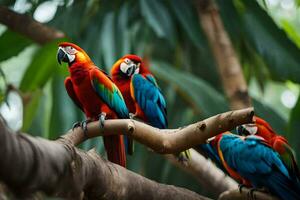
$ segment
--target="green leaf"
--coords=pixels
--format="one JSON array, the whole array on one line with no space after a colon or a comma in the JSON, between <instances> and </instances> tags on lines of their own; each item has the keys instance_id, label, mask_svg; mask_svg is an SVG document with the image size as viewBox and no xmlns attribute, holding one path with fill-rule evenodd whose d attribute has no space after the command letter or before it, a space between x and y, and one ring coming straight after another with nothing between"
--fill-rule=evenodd
<instances>
[{"instance_id":1,"label":"green leaf","mask_svg":"<svg viewBox=\"0 0 300 200\"><path fill-rule=\"evenodd\" d=\"M0 70L0 106L1 104L5 99L6 98L5 95L6 97L7 84L5 75L1 67Z\"/></svg>"},{"instance_id":2,"label":"green leaf","mask_svg":"<svg viewBox=\"0 0 300 200\"><path fill-rule=\"evenodd\" d=\"M23 124L22 131L26 132L30 127L38 109L40 102L40 101L42 97L42 91L39 89L31 93L29 98L28 102L25 102L24 107L23 120Z\"/></svg>"},{"instance_id":3,"label":"green leaf","mask_svg":"<svg viewBox=\"0 0 300 200\"><path fill-rule=\"evenodd\" d=\"M296 153L297 159L299 162L300 160L300 142L299 137L300 123L300 96L299 96L296 104L292 111L291 111L289 124L288 127L288 138L289 142L294 149L297 154Z\"/></svg>"},{"instance_id":4,"label":"green leaf","mask_svg":"<svg viewBox=\"0 0 300 200\"><path fill-rule=\"evenodd\" d=\"M77 37L81 32L83 30L82 23L87 16L84 16L83 13L85 10L87 5L86 1L74 1L71 5L67 6L66 5L62 6L58 6L57 9L54 19L50 21L49 25L55 27L60 30L73 39Z\"/></svg>"},{"instance_id":5,"label":"green leaf","mask_svg":"<svg viewBox=\"0 0 300 200\"><path fill-rule=\"evenodd\" d=\"M201 29L201 27L199 23L199 18L196 13L194 7L192 6L190 1L180 0L173 0L169 3L179 21L181 26L185 31L185 32L188 36L194 45L199 48L203 48L203 38L205 37Z\"/></svg>"},{"instance_id":6,"label":"green leaf","mask_svg":"<svg viewBox=\"0 0 300 200\"><path fill-rule=\"evenodd\" d=\"M175 31L172 19L169 13L164 4L162 4L162 1L156 0L148 1L150 0L140 0L141 12L147 22L152 28L155 32L157 36L161 38L166 38L173 46L175 43L175 35L176 31Z\"/></svg>"},{"instance_id":7,"label":"green leaf","mask_svg":"<svg viewBox=\"0 0 300 200\"><path fill-rule=\"evenodd\" d=\"M1 51L0 58L0 62L4 60L8 59L19 54L22 50L30 44L32 43L30 40L23 36L17 33L10 30L6 30L0 37L0 53Z\"/></svg>"},{"instance_id":8,"label":"green leaf","mask_svg":"<svg viewBox=\"0 0 300 200\"><path fill-rule=\"evenodd\" d=\"M81 121L82 119L81 115L81 110L78 109L72 101L70 97L68 95L64 86L64 80L61 74L55 74L51 82L52 104L51 117L50 115L49 137L51 139L55 139L61 135L58 135L66 132L70 129L71 129L73 124L77 121Z\"/></svg>"},{"instance_id":9,"label":"green leaf","mask_svg":"<svg viewBox=\"0 0 300 200\"><path fill-rule=\"evenodd\" d=\"M124 56L124 55L129 53L130 51L130 45L131 43L130 38L129 25L128 21L129 19L130 9L128 3L124 3L121 8L120 13L118 17L118 26L117 28L119 37L117 39L121 40L118 43L121 45L118 45L118 49L120 49L119 55L118 55L119 57Z\"/></svg>"},{"instance_id":10,"label":"green leaf","mask_svg":"<svg viewBox=\"0 0 300 200\"><path fill-rule=\"evenodd\" d=\"M207 117L216 114L227 111L229 108L227 103L224 97L217 91L203 80L196 77L192 74L178 70L166 63L158 61L152 63L151 69L155 74L159 78L169 83L174 85L179 91L183 98L192 105L192 107L202 114L203 117Z\"/></svg>"},{"instance_id":11,"label":"green leaf","mask_svg":"<svg viewBox=\"0 0 300 200\"><path fill-rule=\"evenodd\" d=\"M114 19L115 17L114 12L108 12L110 13L106 14L102 27L101 41L102 43L102 49L105 49L105 51L103 51L104 62L105 64L106 70L109 70L116 60L116 53L115 34Z\"/></svg>"},{"instance_id":12,"label":"green leaf","mask_svg":"<svg viewBox=\"0 0 300 200\"><path fill-rule=\"evenodd\" d=\"M300 70L299 66L300 62L300 52L296 45L290 40L286 33L277 26L273 20L259 4L255 1L234 1L239 3L234 5L232 1L227 1L217 0L225 26L231 36L232 42L236 44L242 41L245 42L262 57L271 74L274 79L283 81L287 80L291 80L296 82L300 82Z\"/></svg>"},{"instance_id":13,"label":"green leaf","mask_svg":"<svg viewBox=\"0 0 300 200\"><path fill-rule=\"evenodd\" d=\"M287 80L291 80L300 83L300 66L299 68L300 60L300 52L296 45L290 40L285 32L279 28L267 13L259 6L257 2L253 1L243 1L246 6L245 14L242 15L244 24L243 27L245 31L245 35L251 46L264 58L267 65L270 71L275 78L282 81Z\"/></svg>"},{"instance_id":14,"label":"green leaf","mask_svg":"<svg viewBox=\"0 0 300 200\"><path fill-rule=\"evenodd\" d=\"M297 27L293 26L289 20L283 19L281 21L281 25L282 27L286 32L291 39L298 47L299 49L300 45L300 36L298 32Z\"/></svg>"},{"instance_id":15,"label":"green leaf","mask_svg":"<svg viewBox=\"0 0 300 200\"><path fill-rule=\"evenodd\" d=\"M255 114L261 117L267 121L278 134L286 135L286 132L287 122L281 114L280 114L271 107L264 103L254 98L252 98L252 102L255 109Z\"/></svg>"},{"instance_id":16,"label":"green leaf","mask_svg":"<svg viewBox=\"0 0 300 200\"><path fill-rule=\"evenodd\" d=\"M58 46L59 41L63 41L63 39L61 39L52 42L44 46L37 50L31 63L27 69L22 79L20 86L20 90L24 92L33 91L38 88L42 88L49 79L53 73L57 72L59 68L59 64L57 62L56 58L56 54Z\"/></svg>"}]
</instances>

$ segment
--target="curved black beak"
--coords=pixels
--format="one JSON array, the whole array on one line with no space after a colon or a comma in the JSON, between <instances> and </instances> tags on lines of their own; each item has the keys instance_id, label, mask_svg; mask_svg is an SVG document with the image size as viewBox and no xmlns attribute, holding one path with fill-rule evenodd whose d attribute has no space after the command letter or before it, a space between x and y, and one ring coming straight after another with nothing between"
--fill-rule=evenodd
<instances>
[{"instance_id":1,"label":"curved black beak","mask_svg":"<svg viewBox=\"0 0 300 200\"><path fill-rule=\"evenodd\" d=\"M241 126L236 127L236 130L237 134L243 136L250 135L250 134L247 130L247 129L240 125Z\"/></svg>"},{"instance_id":2,"label":"curved black beak","mask_svg":"<svg viewBox=\"0 0 300 200\"><path fill-rule=\"evenodd\" d=\"M69 64L69 59L66 53L63 49L59 47L57 54L57 59L59 64L61 64L62 60L64 62L68 62Z\"/></svg>"},{"instance_id":3,"label":"curved black beak","mask_svg":"<svg viewBox=\"0 0 300 200\"><path fill-rule=\"evenodd\" d=\"M127 70L126 72L127 76L129 76L133 75L135 71L137 68L136 64L132 64Z\"/></svg>"}]
</instances>

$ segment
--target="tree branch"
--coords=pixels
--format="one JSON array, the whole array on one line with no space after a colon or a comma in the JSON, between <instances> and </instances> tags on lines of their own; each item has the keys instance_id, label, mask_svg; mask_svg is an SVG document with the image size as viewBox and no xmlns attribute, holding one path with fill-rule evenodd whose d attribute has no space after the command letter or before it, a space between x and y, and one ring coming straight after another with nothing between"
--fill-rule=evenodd
<instances>
[{"instance_id":1,"label":"tree branch","mask_svg":"<svg viewBox=\"0 0 300 200\"><path fill-rule=\"evenodd\" d=\"M15 134L8 130L2 119L0 121L0 153L1 157L0 172L0 179L19 197L24 198L29 196L36 191L42 191L49 195L53 196L64 197L70 199L167 199L188 199L201 200L208 199L189 190L169 185L160 184L145 178L122 167L104 160L94 151L84 152L74 147L72 144L60 141L58 142L50 141L40 138L34 138L28 135L22 134Z\"/></svg>"},{"instance_id":2,"label":"tree branch","mask_svg":"<svg viewBox=\"0 0 300 200\"><path fill-rule=\"evenodd\" d=\"M177 160L173 155L166 155L166 156L173 164L195 177L198 182L204 187L211 192L217 196L225 191L230 190L236 189L238 188L238 184L221 170L214 165L211 161L207 159L203 156L193 149L188 150L190 151L191 156L189 160L186 165L184 165ZM203 165L199 165L199 163L203 163Z\"/></svg>"},{"instance_id":3,"label":"tree branch","mask_svg":"<svg viewBox=\"0 0 300 200\"><path fill-rule=\"evenodd\" d=\"M207 139L221 133L234 129L236 126L253 122L253 118L254 112L253 108L248 108L239 110L226 112L209 118L182 128L176 129L158 129L138 121L127 119L106 120L103 130L101 129L98 122L93 122L88 124L88 131L87 136L90 138L100 136L114 135L121 133L127 135L132 138L159 153L164 154L168 154L177 153L193 147L197 145L205 143ZM81 143L86 139L81 128L77 128L73 131L71 130L59 139L63 141L68 139L72 144L77 145Z\"/></svg>"},{"instance_id":4,"label":"tree branch","mask_svg":"<svg viewBox=\"0 0 300 200\"><path fill-rule=\"evenodd\" d=\"M65 37L65 34L62 32L40 23L34 20L30 17L24 14L20 14L15 12L4 6L0 6L0 23L4 24L5 25L12 30L26 36L32 40L40 44L44 44L53 40L56 39Z\"/></svg>"},{"instance_id":5,"label":"tree branch","mask_svg":"<svg viewBox=\"0 0 300 200\"><path fill-rule=\"evenodd\" d=\"M213 52L213 54L217 62L218 69L220 74L223 85L224 90L229 100L231 110L232 109L240 109L245 108L251 106L250 98L248 94L247 85L243 75L241 65L237 56L234 49L230 39L225 29L217 8L216 4L211 0L203 0L199 1L196 1L199 12L199 15L202 26Z\"/></svg>"},{"instance_id":6,"label":"tree branch","mask_svg":"<svg viewBox=\"0 0 300 200\"><path fill-rule=\"evenodd\" d=\"M251 189L246 188L242 188L242 189L241 193L238 189L226 191L219 196L218 200L240 200L251 199L250 190ZM269 194L263 192L257 191L253 191L253 199L258 200L279 200L278 198Z\"/></svg>"},{"instance_id":7,"label":"tree branch","mask_svg":"<svg viewBox=\"0 0 300 200\"><path fill-rule=\"evenodd\" d=\"M136 140L142 143L160 153L174 153L179 152L183 149L187 149L201 143L206 142L206 139L225 131L231 130L239 124L243 124L247 121L252 122L253 108L243 110L230 112L219 115L213 117L181 129L169 130L164 130L164 131L151 127L140 122L128 120L106 120L104 130L101 131L97 121L88 125L88 136L93 137L104 134L114 134L113 127L118 127L118 133L128 134ZM209 190L212 190L218 195L227 190L230 190L239 186L231 178L227 176L216 167L206 160L200 155L194 152L187 166L184 166L173 158L172 163L182 167L180 168L193 175L199 182L202 186ZM77 129L73 131L70 131L60 139L72 141L76 145L85 140L81 129ZM189 146L183 147L177 149L176 145L181 145L183 141L187 142L185 138L189 138L188 142ZM130 133L135 130L138 130L146 134L145 137L132 133ZM173 144L174 150L167 149L170 144ZM208 168L209 167L211 173L206 173ZM193 136L189 136L189 130L191 134L194 132ZM164 137L162 137L162 133L166 133ZM214 124L213 127L209 125Z\"/></svg>"},{"instance_id":8,"label":"tree branch","mask_svg":"<svg viewBox=\"0 0 300 200\"><path fill-rule=\"evenodd\" d=\"M2 161L0 165L0 179L12 189L15 194L26 195L30 194L36 191L43 191L47 194L74 199L80 199L83 190L83 196L87 199L97 199L101 198L112 199L139 199L143 198L150 199L205 199L195 193L182 188L160 184L154 182L114 164L104 160L93 151L86 153L75 148L74 145L84 141L83 132L79 129L75 129L73 133L69 133L55 142L39 138L33 138L27 135L10 133L1 118L0 125L0 153ZM122 132L129 135L144 144L161 153L174 153L185 149L203 142L208 138L221 132L227 131L238 125L251 122L254 113L252 108L220 114L197 123L193 124L181 129L167 130L160 130L136 121L130 120L109 120L105 121L104 130L100 129L98 122L94 122L88 125L88 133L89 137L95 137L99 135L111 135Z\"/></svg>"}]
</instances>

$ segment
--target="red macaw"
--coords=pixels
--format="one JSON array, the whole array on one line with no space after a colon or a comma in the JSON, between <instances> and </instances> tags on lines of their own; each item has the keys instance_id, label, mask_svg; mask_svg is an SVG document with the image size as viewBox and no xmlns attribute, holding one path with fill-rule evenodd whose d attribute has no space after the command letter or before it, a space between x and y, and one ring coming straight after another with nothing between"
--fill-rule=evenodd
<instances>
[{"instance_id":1,"label":"red macaw","mask_svg":"<svg viewBox=\"0 0 300 200\"><path fill-rule=\"evenodd\" d=\"M255 135L259 136L263 138L271 145L273 149L279 153L284 163L288 169L291 177L297 177L297 179L300 179L300 175L298 165L297 167L296 157L294 152L292 148L289 144L286 138L282 136L277 134L267 122L261 118L255 116L255 123L253 124L247 124L237 127L237 131L239 135Z\"/></svg>"},{"instance_id":2,"label":"red macaw","mask_svg":"<svg viewBox=\"0 0 300 200\"><path fill-rule=\"evenodd\" d=\"M163 129L167 128L168 124L167 119L166 102L156 81L154 77L149 70L145 63L139 56L135 55L125 55L114 64L111 70L112 79L118 87L122 93L130 113L134 113L134 116L153 126L157 128ZM180 154L178 158L183 161L189 157L189 152L185 151Z\"/></svg>"},{"instance_id":3,"label":"red macaw","mask_svg":"<svg viewBox=\"0 0 300 200\"><path fill-rule=\"evenodd\" d=\"M76 123L74 127L81 126L86 134L88 122L99 119L100 125L103 128L105 119L129 118L129 113L121 93L117 87L104 71L100 70L92 61L85 51L75 44L64 42L59 44L57 56L58 61L61 65L61 61L68 63L68 68L70 76L65 79L65 86L68 94L76 105L85 113L87 120L80 123ZM126 166L126 159L124 142L122 135L117 135L115 136L107 136L103 137L105 147L107 154L109 160L124 167Z\"/></svg>"}]
</instances>

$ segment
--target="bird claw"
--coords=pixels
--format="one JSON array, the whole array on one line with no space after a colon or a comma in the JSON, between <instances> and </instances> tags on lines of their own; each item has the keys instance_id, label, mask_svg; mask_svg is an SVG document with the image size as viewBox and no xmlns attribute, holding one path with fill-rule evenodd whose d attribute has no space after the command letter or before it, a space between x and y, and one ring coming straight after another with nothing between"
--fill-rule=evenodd
<instances>
[{"instance_id":1,"label":"bird claw","mask_svg":"<svg viewBox=\"0 0 300 200\"><path fill-rule=\"evenodd\" d=\"M80 127L81 127L84 133L84 136L87 137L88 137L87 134L88 130L87 128L87 124L91 122L93 120L89 119L87 119L80 122L80 121L74 123L72 127L72 131L74 131L75 128Z\"/></svg>"},{"instance_id":2,"label":"bird claw","mask_svg":"<svg viewBox=\"0 0 300 200\"><path fill-rule=\"evenodd\" d=\"M252 188L251 188L249 192L247 194L247 199L254 200L256 200L256 197L254 193L256 191L260 191L258 189Z\"/></svg>"},{"instance_id":3,"label":"bird claw","mask_svg":"<svg viewBox=\"0 0 300 200\"><path fill-rule=\"evenodd\" d=\"M242 189L247 187L246 186L245 184L239 184L238 187L239 192L242 193Z\"/></svg>"},{"instance_id":4,"label":"bird claw","mask_svg":"<svg viewBox=\"0 0 300 200\"><path fill-rule=\"evenodd\" d=\"M270 193L268 189L263 187L264 188L251 188L247 195L247 198L251 200L255 200L257 199L255 193L255 192Z\"/></svg>"},{"instance_id":5,"label":"bird claw","mask_svg":"<svg viewBox=\"0 0 300 200\"><path fill-rule=\"evenodd\" d=\"M104 128L104 124L106 117L106 113L102 112L98 117L99 117L99 121L100 129L103 129Z\"/></svg>"},{"instance_id":6,"label":"bird claw","mask_svg":"<svg viewBox=\"0 0 300 200\"><path fill-rule=\"evenodd\" d=\"M75 128L76 130L76 128L81 126L81 122L79 121L77 122L75 122L72 126L72 130L73 132Z\"/></svg>"},{"instance_id":7,"label":"bird claw","mask_svg":"<svg viewBox=\"0 0 300 200\"><path fill-rule=\"evenodd\" d=\"M135 119L136 117L137 116L133 113L129 113L129 118L131 119Z\"/></svg>"}]
</instances>

